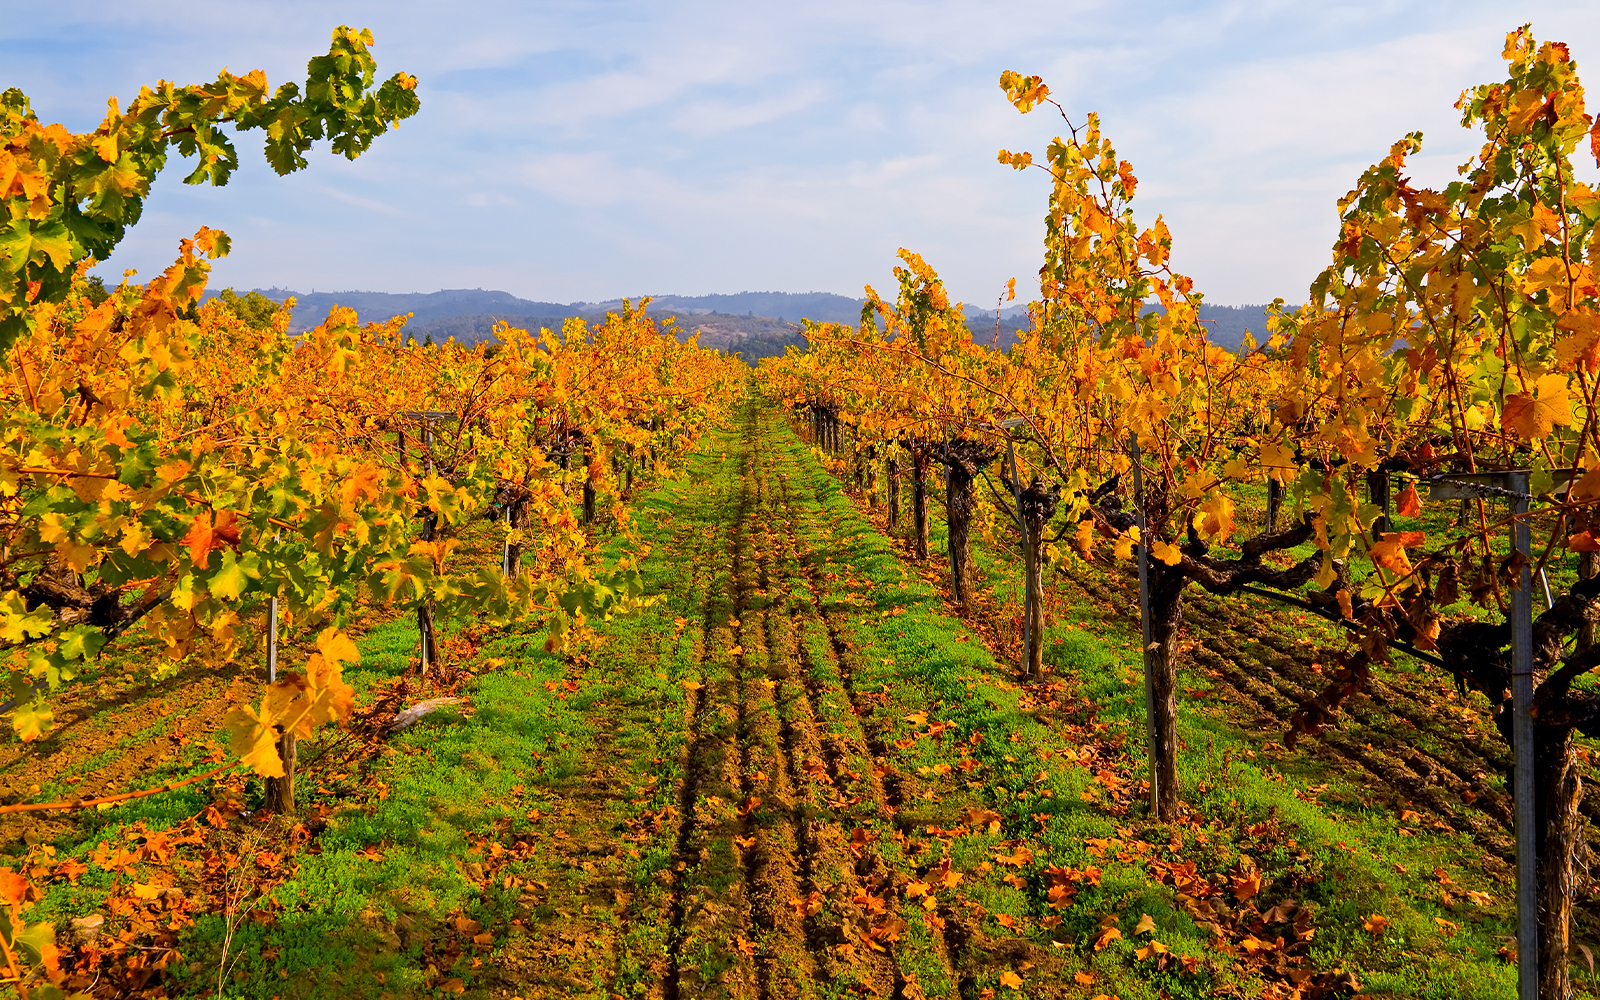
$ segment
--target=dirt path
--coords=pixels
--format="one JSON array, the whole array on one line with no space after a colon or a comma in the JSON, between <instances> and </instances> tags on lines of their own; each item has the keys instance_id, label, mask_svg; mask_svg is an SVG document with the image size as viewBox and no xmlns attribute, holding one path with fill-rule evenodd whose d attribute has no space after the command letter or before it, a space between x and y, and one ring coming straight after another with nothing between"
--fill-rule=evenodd
<instances>
[{"instance_id":1,"label":"dirt path","mask_svg":"<svg viewBox=\"0 0 1600 1000\"><path fill-rule=\"evenodd\" d=\"M668 1000L711 993L720 981L731 995L770 999L814 994L824 982L858 986L880 996L907 996L910 981L897 959L895 943L906 925L894 906L896 876L860 825L873 815L893 818L899 805L895 778L885 765L884 744L871 733L872 706L855 690L838 611L823 603L820 559L799 532L791 472L761 425L747 424L733 506L721 553L728 587L707 593L699 643L708 682L693 694L690 744L675 841L669 963L660 991ZM723 977L686 959L728 946L735 975Z\"/></svg>"},{"instance_id":2,"label":"dirt path","mask_svg":"<svg viewBox=\"0 0 1600 1000\"><path fill-rule=\"evenodd\" d=\"M955 892L935 897L929 885L950 867L934 855L960 831L933 826L946 840L918 831L932 815L954 829L961 815L991 815L975 781L936 799L930 783L897 768L896 727L907 728L881 686L863 690L855 634L868 602L840 598L834 582L850 572L846 553L834 549L795 454L784 446L772 415L753 410L713 476L694 484L695 501L670 520L672 535L655 555L666 590L658 595L692 652L684 659L682 717L659 722L659 743L680 745L674 759L653 766L675 779L668 795L629 794L628 781L613 782L609 807L560 811L573 867L581 863L579 845L616 835L608 822L636 832L642 857L657 849L667 855L646 891L623 891L599 873L551 880L526 927L528 937L507 957L506 995L543 997L584 992L643 995L665 999L724 996L757 1000L854 994L884 997L979 996L978 980L998 961L1053 961L1022 941L990 942ZM599 655L585 676L593 679L664 666L660 646L642 639ZM646 771L650 762L617 760L624 747L602 738L589 750L587 767ZM629 722L602 712L594 718L597 731ZM915 790L920 810L904 801Z\"/></svg>"}]
</instances>

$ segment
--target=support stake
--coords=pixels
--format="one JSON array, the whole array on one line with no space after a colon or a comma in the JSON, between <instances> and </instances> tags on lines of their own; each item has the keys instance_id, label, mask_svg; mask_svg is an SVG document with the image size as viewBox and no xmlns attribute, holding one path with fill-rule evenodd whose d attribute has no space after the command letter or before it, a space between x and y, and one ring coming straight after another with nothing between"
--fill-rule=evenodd
<instances>
[{"instance_id":1,"label":"support stake","mask_svg":"<svg viewBox=\"0 0 1600 1000\"><path fill-rule=\"evenodd\" d=\"M1532 657L1532 581L1528 558L1530 550L1530 530L1527 522L1529 475L1525 470L1510 473L1514 502L1513 542L1515 551L1524 556L1512 602L1514 782L1515 829L1517 852L1518 956L1519 1000L1538 1000L1540 955L1538 935L1537 866L1538 833L1535 816L1535 749L1531 708L1533 696Z\"/></svg>"},{"instance_id":2,"label":"support stake","mask_svg":"<svg viewBox=\"0 0 1600 1000\"><path fill-rule=\"evenodd\" d=\"M1152 816L1157 814L1160 792L1156 756L1154 670L1152 662L1153 631L1149 579L1148 548L1148 528L1146 522L1142 478L1142 455L1135 432L1129 432L1129 449L1134 479L1134 500L1135 516L1140 535L1136 550L1139 582L1147 742L1149 756L1150 808Z\"/></svg>"},{"instance_id":3,"label":"support stake","mask_svg":"<svg viewBox=\"0 0 1600 1000\"><path fill-rule=\"evenodd\" d=\"M1516 851L1518 1000L1539 1000L1538 832L1536 822L1535 748L1531 710L1533 695L1532 656L1532 575L1529 555L1531 544L1528 522L1530 475L1528 469L1499 472L1449 474L1430 481L1430 498L1439 499L1510 499L1513 509L1512 546L1524 559L1512 596L1511 629L1512 636L1513 798Z\"/></svg>"}]
</instances>

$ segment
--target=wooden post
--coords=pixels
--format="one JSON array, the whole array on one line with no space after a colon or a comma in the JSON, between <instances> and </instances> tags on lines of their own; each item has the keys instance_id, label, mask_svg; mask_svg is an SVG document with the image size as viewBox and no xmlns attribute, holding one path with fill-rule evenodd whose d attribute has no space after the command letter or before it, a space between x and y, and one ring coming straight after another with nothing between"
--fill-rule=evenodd
<instances>
[{"instance_id":1,"label":"wooden post","mask_svg":"<svg viewBox=\"0 0 1600 1000\"><path fill-rule=\"evenodd\" d=\"M1035 611L1039 601L1038 539L1034 537L1023 499L1014 443L1008 433L1007 442L1009 473L1017 523L1021 536L1024 567L1024 627L1021 672L1024 677L1033 677L1042 649L1036 652L1036 642L1040 637L1035 635Z\"/></svg>"},{"instance_id":2,"label":"wooden post","mask_svg":"<svg viewBox=\"0 0 1600 1000\"><path fill-rule=\"evenodd\" d=\"M924 450L920 449L913 452L913 480L912 501L915 536L916 554L919 559L926 560L929 552L928 535L927 492L926 475L928 459Z\"/></svg>"}]
</instances>

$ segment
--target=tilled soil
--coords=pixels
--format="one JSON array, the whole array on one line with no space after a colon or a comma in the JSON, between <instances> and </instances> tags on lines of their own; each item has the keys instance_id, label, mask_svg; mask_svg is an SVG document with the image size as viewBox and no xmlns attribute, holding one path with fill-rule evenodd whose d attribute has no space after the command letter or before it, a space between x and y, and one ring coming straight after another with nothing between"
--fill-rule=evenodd
<instances>
[{"instance_id":1,"label":"tilled soil","mask_svg":"<svg viewBox=\"0 0 1600 1000\"><path fill-rule=\"evenodd\" d=\"M1183 696L1218 699L1218 710L1235 723L1259 733L1265 747L1281 758L1310 755L1326 772L1347 774L1370 791L1360 804L1418 813L1415 823L1466 835L1482 850L1485 868L1510 881L1515 862L1511 800L1500 779L1510 771L1510 751L1493 724L1487 702L1476 694L1461 694L1448 674L1430 665L1410 662L1397 651L1394 666L1374 672L1365 693L1345 701L1338 723L1311 737L1302 737L1294 750L1286 750L1272 741L1283 739L1293 714L1328 686L1322 670L1339 641L1311 639L1304 615L1255 597L1218 598L1194 592L1185 603L1182 642L1191 683L1208 684L1209 690L1189 687ZM1115 576L1077 574L1066 590L1102 608L1105 616L1138 634L1137 584L1130 572ZM1600 901L1581 899L1575 915L1579 928L1600 926ZM1600 825L1600 799L1590 794L1580 802L1592 826Z\"/></svg>"}]
</instances>

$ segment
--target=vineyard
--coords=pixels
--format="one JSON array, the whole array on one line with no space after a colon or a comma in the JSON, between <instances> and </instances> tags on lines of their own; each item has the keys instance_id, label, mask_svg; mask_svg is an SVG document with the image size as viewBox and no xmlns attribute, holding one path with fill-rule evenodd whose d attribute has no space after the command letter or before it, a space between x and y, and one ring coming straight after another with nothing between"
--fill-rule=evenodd
<instances>
[{"instance_id":1,"label":"vineyard","mask_svg":"<svg viewBox=\"0 0 1600 1000\"><path fill-rule=\"evenodd\" d=\"M41 123L18 90L0 95L0 398L0 637L12 738L0 751L0 977L22 997L961 997L1561 998L1599 993L1600 908L1590 875L1600 663L1600 193L1576 176L1574 156L1600 158L1600 137L1567 46L1510 33L1505 80L1465 90L1457 107L1484 145L1443 190L1414 187L1405 173L1423 138L1406 135L1342 197L1333 263L1236 353L1211 343L1164 221L1135 218L1136 177L1091 116L1076 120L1040 78L1004 73L1000 87L1018 112L1054 114L1063 130L1040 155L1001 150L1000 163L1050 180L1039 294L1009 352L978 343L929 262L901 249L894 296L869 294L858 325L805 323L806 347L749 367L633 306L552 332L499 327L491 343L417 343L402 319L365 324L347 308L291 336L293 308L204 292L228 237L202 228L154 280L104 287L88 270L111 255L171 154L197 162L187 182L226 185L239 155L224 130L261 130L275 171L302 170L316 141L353 160L422 108L410 75L377 81L371 34L340 27L301 85L223 71L213 84L150 86L88 134Z\"/></svg>"}]
</instances>

